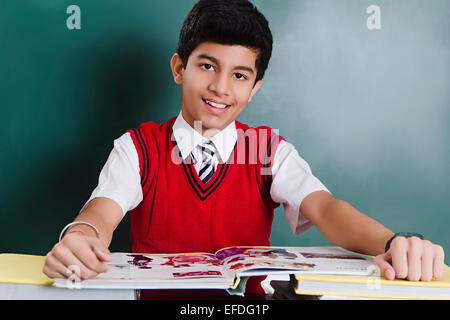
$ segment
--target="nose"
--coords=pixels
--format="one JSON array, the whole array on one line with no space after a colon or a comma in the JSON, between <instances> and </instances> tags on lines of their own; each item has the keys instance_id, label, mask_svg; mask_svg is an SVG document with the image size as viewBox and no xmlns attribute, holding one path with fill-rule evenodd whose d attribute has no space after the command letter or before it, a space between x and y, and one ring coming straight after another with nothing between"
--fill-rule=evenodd
<instances>
[{"instance_id":1,"label":"nose","mask_svg":"<svg viewBox=\"0 0 450 320\"><path fill-rule=\"evenodd\" d=\"M218 96L225 96L229 95L230 91L229 84L229 80L225 74L220 74L219 72L212 80L208 88L208 89L212 91Z\"/></svg>"}]
</instances>

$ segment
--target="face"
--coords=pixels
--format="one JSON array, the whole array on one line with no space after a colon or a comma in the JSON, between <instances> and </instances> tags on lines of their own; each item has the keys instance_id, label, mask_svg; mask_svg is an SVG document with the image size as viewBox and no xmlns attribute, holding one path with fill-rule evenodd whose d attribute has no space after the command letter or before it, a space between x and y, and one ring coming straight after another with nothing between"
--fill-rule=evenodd
<instances>
[{"instance_id":1,"label":"face","mask_svg":"<svg viewBox=\"0 0 450 320\"><path fill-rule=\"evenodd\" d=\"M177 53L172 57L171 64L175 82L182 86L182 114L184 119L195 129L206 137L210 137L224 128L238 117L260 87L262 79L255 84L257 72L255 64L258 55L257 51L238 45L224 45L210 42L206 42L199 45L190 55L187 64L184 69L180 58Z\"/></svg>"}]
</instances>

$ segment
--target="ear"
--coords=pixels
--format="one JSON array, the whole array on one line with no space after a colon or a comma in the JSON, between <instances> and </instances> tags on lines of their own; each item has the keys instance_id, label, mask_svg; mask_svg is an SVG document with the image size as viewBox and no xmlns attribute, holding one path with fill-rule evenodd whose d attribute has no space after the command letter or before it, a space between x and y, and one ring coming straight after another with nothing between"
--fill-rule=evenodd
<instances>
[{"instance_id":1,"label":"ear","mask_svg":"<svg viewBox=\"0 0 450 320\"><path fill-rule=\"evenodd\" d=\"M176 52L172 57L170 62L171 66L171 69L173 74L174 80L176 84L181 85L183 82L183 73L184 69L182 61L180 57Z\"/></svg>"},{"instance_id":2,"label":"ear","mask_svg":"<svg viewBox=\"0 0 450 320\"><path fill-rule=\"evenodd\" d=\"M249 102L251 102L252 98L254 95L259 89L262 84L263 79L262 81L262 79L258 81L254 86L249 97L248 103Z\"/></svg>"}]
</instances>

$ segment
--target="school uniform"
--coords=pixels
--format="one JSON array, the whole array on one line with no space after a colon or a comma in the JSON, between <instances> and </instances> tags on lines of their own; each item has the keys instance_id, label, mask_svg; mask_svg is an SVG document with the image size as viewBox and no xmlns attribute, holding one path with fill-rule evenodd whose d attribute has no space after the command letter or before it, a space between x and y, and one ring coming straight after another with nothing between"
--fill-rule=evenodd
<instances>
[{"instance_id":1,"label":"school uniform","mask_svg":"<svg viewBox=\"0 0 450 320\"><path fill-rule=\"evenodd\" d=\"M300 157L294 147L270 128L265 126L254 128L235 120L221 131L209 139L204 138L185 121L181 113L162 124L147 122L135 129L129 130L114 142L114 147L100 174L99 183L92 193L88 201L96 197L105 197L116 201L122 209L124 215L130 211L133 252L150 253L203 252L213 252L224 247L237 245L254 246L268 246L273 218L274 209L283 204L286 217L294 233L299 235L313 225L298 211L302 200L311 193L320 190L329 191L312 173L308 163Z\"/></svg>"}]
</instances>

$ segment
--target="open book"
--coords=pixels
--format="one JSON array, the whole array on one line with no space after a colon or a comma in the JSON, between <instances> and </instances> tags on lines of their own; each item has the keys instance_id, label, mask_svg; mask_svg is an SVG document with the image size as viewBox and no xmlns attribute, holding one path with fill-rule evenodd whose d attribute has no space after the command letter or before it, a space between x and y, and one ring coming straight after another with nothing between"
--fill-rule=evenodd
<instances>
[{"instance_id":1,"label":"open book","mask_svg":"<svg viewBox=\"0 0 450 320\"><path fill-rule=\"evenodd\" d=\"M99 275L95 278L82 281L76 281L77 277L69 277L69 279L57 279L53 284L57 287L79 288L132 289L166 289L170 288L185 289L234 289L238 284L240 278L273 274L292 274L298 272L361 275L370 275L374 270L372 263L372 257L351 252L338 247L230 247L219 250L215 254L205 253L159 254L112 253L112 260L109 264L109 270ZM76 267L72 271L76 272Z\"/></svg>"}]
</instances>

